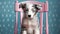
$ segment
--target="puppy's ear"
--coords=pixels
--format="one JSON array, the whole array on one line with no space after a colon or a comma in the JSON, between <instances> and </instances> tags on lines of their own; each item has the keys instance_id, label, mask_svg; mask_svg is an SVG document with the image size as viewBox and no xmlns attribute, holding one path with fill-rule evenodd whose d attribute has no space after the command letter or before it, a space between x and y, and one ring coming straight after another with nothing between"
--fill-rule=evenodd
<instances>
[{"instance_id":1,"label":"puppy's ear","mask_svg":"<svg viewBox=\"0 0 60 34\"><path fill-rule=\"evenodd\" d=\"M21 3L19 6L19 8L23 8L22 9L26 8L26 3Z\"/></svg>"},{"instance_id":2,"label":"puppy's ear","mask_svg":"<svg viewBox=\"0 0 60 34\"><path fill-rule=\"evenodd\" d=\"M41 10L43 8L41 7L43 6L34 4L34 8L37 10Z\"/></svg>"}]
</instances>

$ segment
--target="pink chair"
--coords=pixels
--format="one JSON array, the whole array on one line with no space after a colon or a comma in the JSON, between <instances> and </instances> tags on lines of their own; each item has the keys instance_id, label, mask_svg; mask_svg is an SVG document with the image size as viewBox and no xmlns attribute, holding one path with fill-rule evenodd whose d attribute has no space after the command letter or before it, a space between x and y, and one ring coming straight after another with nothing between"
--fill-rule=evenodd
<instances>
[{"instance_id":1,"label":"pink chair","mask_svg":"<svg viewBox=\"0 0 60 34\"><path fill-rule=\"evenodd\" d=\"M46 12L46 34L48 34L48 1L46 0L46 3L42 2L34 1L24 1L24 3L29 3L38 4L36 5L41 4L42 6L42 10L37 11L40 13L40 34L42 34L43 30L42 32L43 26L43 12ZM15 4L16 17L16 21L15 25L14 34L18 34L18 12L20 12L20 16L21 22L22 24L22 17L23 17L22 13L22 9L20 8L19 7L20 4L17 0Z\"/></svg>"}]
</instances>

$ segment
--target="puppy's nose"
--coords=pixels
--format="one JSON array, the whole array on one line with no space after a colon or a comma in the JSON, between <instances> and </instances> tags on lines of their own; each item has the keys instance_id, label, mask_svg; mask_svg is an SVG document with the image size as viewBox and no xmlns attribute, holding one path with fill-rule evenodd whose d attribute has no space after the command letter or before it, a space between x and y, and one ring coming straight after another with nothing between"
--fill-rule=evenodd
<instances>
[{"instance_id":1,"label":"puppy's nose","mask_svg":"<svg viewBox=\"0 0 60 34\"><path fill-rule=\"evenodd\" d=\"M28 17L31 17L31 15L28 15Z\"/></svg>"}]
</instances>

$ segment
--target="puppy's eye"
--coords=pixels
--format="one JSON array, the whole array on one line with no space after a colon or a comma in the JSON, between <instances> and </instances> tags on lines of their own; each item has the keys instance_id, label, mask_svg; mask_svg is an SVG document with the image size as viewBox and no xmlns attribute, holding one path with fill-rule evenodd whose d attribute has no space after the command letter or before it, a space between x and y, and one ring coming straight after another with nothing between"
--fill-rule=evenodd
<instances>
[{"instance_id":1,"label":"puppy's eye","mask_svg":"<svg viewBox=\"0 0 60 34\"><path fill-rule=\"evenodd\" d=\"M37 10L33 9L31 10L34 12Z\"/></svg>"},{"instance_id":2,"label":"puppy's eye","mask_svg":"<svg viewBox=\"0 0 60 34\"><path fill-rule=\"evenodd\" d=\"M25 10L28 11L28 9Z\"/></svg>"},{"instance_id":3,"label":"puppy's eye","mask_svg":"<svg viewBox=\"0 0 60 34\"><path fill-rule=\"evenodd\" d=\"M28 12L28 9L25 9L24 11L25 13Z\"/></svg>"}]
</instances>

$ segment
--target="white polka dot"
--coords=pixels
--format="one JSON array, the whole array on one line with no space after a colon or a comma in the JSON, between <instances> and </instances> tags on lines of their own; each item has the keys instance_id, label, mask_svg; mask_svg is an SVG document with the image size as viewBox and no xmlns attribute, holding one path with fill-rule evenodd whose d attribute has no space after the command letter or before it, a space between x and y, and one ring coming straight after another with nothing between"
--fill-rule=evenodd
<instances>
[{"instance_id":1,"label":"white polka dot","mask_svg":"<svg viewBox=\"0 0 60 34\"><path fill-rule=\"evenodd\" d=\"M14 13L14 11L11 12Z\"/></svg>"},{"instance_id":2,"label":"white polka dot","mask_svg":"<svg viewBox=\"0 0 60 34\"><path fill-rule=\"evenodd\" d=\"M4 23L3 26L4 27L5 27Z\"/></svg>"},{"instance_id":3,"label":"white polka dot","mask_svg":"<svg viewBox=\"0 0 60 34\"><path fill-rule=\"evenodd\" d=\"M2 4L0 1L0 6Z\"/></svg>"},{"instance_id":4,"label":"white polka dot","mask_svg":"<svg viewBox=\"0 0 60 34\"><path fill-rule=\"evenodd\" d=\"M1 28L1 23L0 26Z\"/></svg>"},{"instance_id":5,"label":"white polka dot","mask_svg":"<svg viewBox=\"0 0 60 34\"><path fill-rule=\"evenodd\" d=\"M11 29L10 32L12 31Z\"/></svg>"},{"instance_id":6,"label":"white polka dot","mask_svg":"<svg viewBox=\"0 0 60 34\"><path fill-rule=\"evenodd\" d=\"M9 21L9 18L6 20Z\"/></svg>"},{"instance_id":7,"label":"white polka dot","mask_svg":"<svg viewBox=\"0 0 60 34\"><path fill-rule=\"evenodd\" d=\"M10 1L7 2L10 4Z\"/></svg>"},{"instance_id":8,"label":"white polka dot","mask_svg":"<svg viewBox=\"0 0 60 34\"><path fill-rule=\"evenodd\" d=\"M6 4L6 1L3 3Z\"/></svg>"},{"instance_id":9,"label":"white polka dot","mask_svg":"<svg viewBox=\"0 0 60 34\"><path fill-rule=\"evenodd\" d=\"M11 3L14 4L14 3L15 2Z\"/></svg>"},{"instance_id":10,"label":"white polka dot","mask_svg":"<svg viewBox=\"0 0 60 34\"><path fill-rule=\"evenodd\" d=\"M52 2L49 3L52 5Z\"/></svg>"},{"instance_id":11,"label":"white polka dot","mask_svg":"<svg viewBox=\"0 0 60 34\"><path fill-rule=\"evenodd\" d=\"M8 16L11 17L11 14Z\"/></svg>"},{"instance_id":12,"label":"white polka dot","mask_svg":"<svg viewBox=\"0 0 60 34\"><path fill-rule=\"evenodd\" d=\"M13 22L14 22L13 18L12 21Z\"/></svg>"},{"instance_id":13,"label":"white polka dot","mask_svg":"<svg viewBox=\"0 0 60 34\"><path fill-rule=\"evenodd\" d=\"M6 5L6 8L8 8L8 5Z\"/></svg>"},{"instance_id":14,"label":"white polka dot","mask_svg":"<svg viewBox=\"0 0 60 34\"><path fill-rule=\"evenodd\" d=\"M9 9L8 12L10 11Z\"/></svg>"},{"instance_id":15,"label":"white polka dot","mask_svg":"<svg viewBox=\"0 0 60 34\"><path fill-rule=\"evenodd\" d=\"M4 14L2 14L2 17L4 17Z\"/></svg>"},{"instance_id":16,"label":"white polka dot","mask_svg":"<svg viewBox=\"0 0 60 34\"><path fill-rule=\"evenodd\" d=\"M8 28L10 25L11 24L8 24Z\"/></svg>"},{"instance_id":17,"label":"white polka dot","mask_svg":"<svg viewBox=\"0 0 60 34\"><path fill-rule=\"evenodd\" d=\"M8 17L7 13L6 16L7 17Z\"/></svg>"}]
</instances>

